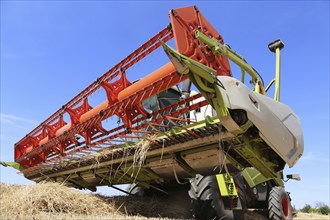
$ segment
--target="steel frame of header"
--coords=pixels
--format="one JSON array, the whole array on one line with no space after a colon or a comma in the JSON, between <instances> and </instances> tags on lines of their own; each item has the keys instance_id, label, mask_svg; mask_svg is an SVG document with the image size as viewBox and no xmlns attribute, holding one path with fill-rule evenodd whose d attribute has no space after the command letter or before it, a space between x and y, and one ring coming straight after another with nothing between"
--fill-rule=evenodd
<instances>
[{"instance_id":1,"label":"steel frame of header","mask_svg":"<svg viewBox=\"0 0 330 220\"><path fill-rule=\"evenodd\" d=\"M136 133L143 132L143 126L136 125L138 121L152 117L142 106L142 101L172 87L187 79L187 76L178 74L170 62L133 84L127 80L125 71L162 45L160 41L165 42L174 37L177 50L184 55L216 70L216 75L232 76L228 60L225 56L216 56L194 36L197 29L207 36L216 39L219 43L224 44L222 37L200 12L197 7L192 6L171 10L169 14L171 24L165 28L117 64L58 110L17 143L15 145L15 161L26 167L31 167L49 162L66 156L70 152L79 151L98 145L95 141L115 139L120 135L127 136L132 130ZM107 97L106 101L97 106L93 107L88 104L88 97L102 87L106 91ZM102 127L102 121L114 115L120 117L124 124L119 127L107 130ZM168 116L175 117L191 111L191 107L181 108L181 113ZM155 123L161 124L165 120L169 120L165 117L158 117ZM62 116L67 112L70 116L70 122L65 122ZM84 137L85 141L79 143L76 139L76 134ZM188 99L181 104L190 103ZM115 132L114 136L108 135ZM208 104L203 101L203 105ZM117 80L113 81L117 76Z\"/></svg>"}]
</instances>

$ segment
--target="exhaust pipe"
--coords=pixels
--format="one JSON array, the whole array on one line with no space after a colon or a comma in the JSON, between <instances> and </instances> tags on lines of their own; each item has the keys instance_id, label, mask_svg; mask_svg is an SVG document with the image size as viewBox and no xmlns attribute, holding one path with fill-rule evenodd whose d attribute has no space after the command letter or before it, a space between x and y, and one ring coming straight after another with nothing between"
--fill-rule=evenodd
<instances>
[{"instance_id":1,"label":"exhaust pipe","mask_svg":"<svg viewBox=\"0 0 330 220\"><path fill-rule=\"evenodd\" d=\"M279 101L280 101L280 65L281 63L280 50L284 48L284 43L279 39L276 40L268 44L268 47L270 51L276 53L276 64L275 81L275 89L274 100Z\"/></svg>"}]
</instances>

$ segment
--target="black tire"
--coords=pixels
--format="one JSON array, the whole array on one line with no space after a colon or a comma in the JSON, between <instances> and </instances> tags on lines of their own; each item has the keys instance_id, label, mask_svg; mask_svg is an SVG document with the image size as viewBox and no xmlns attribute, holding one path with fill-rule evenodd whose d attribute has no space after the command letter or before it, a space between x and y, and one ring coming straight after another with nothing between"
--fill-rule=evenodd
<instances>
[{"instance_id":1,"label":"black tire","mask_svg":"<svg viewBox=\"0 0 330 220\"><path fill-rule=\"evenodd\" d=\"M237 188L239 198L240 204L241 202L242 212L241 210L242 214L240 215L244 216L244 213L247 209L247 200L246 187L246 183L241 173L240 173L234 177L235 184ZM236 211L236 213L240 213L240 211Z\"/></svg>"},{"instance_id":2,"label":"black tire","mask_svg":"<svg viewBox=\"0 0 330 220\"><path fill-rule=\"evenodd\" d=\"M134 183L133 183L129 185L126 191L130 193L132 195L136 196L141 197L145 196L145 189L142 187Z\"/></svg>"},{"instance_id":3,"label":"black tire","mask_svg":"<svg viewBox=\"0 0 330 220\"><path fill-rule=\"evenodd\" d=\"M233 210L225 209L224 201L219 193L219 189L216 178L215 176L206 176L204 177L198 174L195 178L192 178L190 182L191 184L191 188L188 193L191 199L192 211L193 216L197 219L202 220L218 219L225 220L244 220L244 214L242 210ZM243 187L243 184L240 185Z\"/></svg>"},{"instance_id":4,"label":"black tire","mask_svg":"<svg viewBox=\"0 0 330 220\"><path fill-rule=\"evenodd\" d=\"M189 188L188 183L187 185L169 184L164 186L163 185L161 189L167 192L169 194L165 194L150 187L149 189L144 188L133 183L134 184L130 184L126 191L130 193L134 196L137 197L152 198L155 202L153 209L158 206L160 216L165 217L172 219L177 218L187 219L191 219L191 214L190 210L189 197L187 192ZM144 213L138 213L148 217L158 217L156 216L151 216L147 209L142 211ZM146 201L145 199L140 201Z\"/></svg>"},{"instance_id":5,"label":"black tire","mask_svg":"<svg viewBox=\"0 0 330 220\"><path fill-rule=\"evenodd\" d=\"M290 199L286 191L281 187L273 187L270 192L269 194L268 203L268 207L269 219L272 220L291 220L292 218L292 209Z\"/></svg>"}]
</instances>

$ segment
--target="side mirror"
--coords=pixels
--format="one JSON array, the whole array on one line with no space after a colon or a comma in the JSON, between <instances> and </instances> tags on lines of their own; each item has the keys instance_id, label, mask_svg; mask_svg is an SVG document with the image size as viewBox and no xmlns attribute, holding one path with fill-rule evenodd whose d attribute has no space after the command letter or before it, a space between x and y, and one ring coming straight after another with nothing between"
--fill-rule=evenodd
<instances>
[{"instance_id":1,"label":"side mirror","mask_svg":"<svg viewBox=\"0 0 330 220\"><path fill-rule=\"evenodd\" d=\"M290 175L286 175L286 176L288 180L291 179L299 181L301 180L301 178L299 174L288 174Z\"/></svg>"}]
</instances>

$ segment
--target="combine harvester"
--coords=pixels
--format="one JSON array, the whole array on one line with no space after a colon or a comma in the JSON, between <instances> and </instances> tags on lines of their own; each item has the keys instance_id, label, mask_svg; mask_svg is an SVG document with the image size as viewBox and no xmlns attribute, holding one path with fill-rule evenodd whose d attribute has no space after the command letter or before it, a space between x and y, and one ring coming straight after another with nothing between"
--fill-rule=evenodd
<instances>
[{"instance_id":1,"label":"combine harvester","mask_svg":"<svg viewBox=\"0 0 330 220\"><path fill-rule=\"evenodd\" d=\"M94 191L100 186L110 186L115 188L119 184L130 184L127 193L142 196L162 194L170 196L183 191L191 200L192 216L197 219L244 219L244 214L247 209L258 209L267 210L270 220L292 219L292 210L289 194L284 189L283 170L286 164L292 168L303 153L303 136L299 119L288 106L280 103L280 50L285 46L279 39L268 45L269 49L276 54L276 76L266 88L256 70L226 44L221 36L196 7L186 7L171 10L169 14L170 24L95 81L18 142L15 146L15 162L1 164L14 166L28 179L36 182L47 181L65 182L67 186ZM160 47L162 47L170 62L142 78L131 83L127 78L129 68ZM105 90L107 97L105 101L94 107L89 104L89 97L100 89ZM229 60L241 69L241 81L232 77ZM274 84L275 95L273 99L266 96L266 92ZM105 128L104 123L111 118L117 120L109 128ZM164 43L174 38L176 51ZM245 84L246 73L251 77L250 88ZM287 179L300 179L298 175L288 175ZM63 119L65 114L70 115L70 120ZM190 91L194 88L199 91Z\"/></svg>"}]
</instances>

